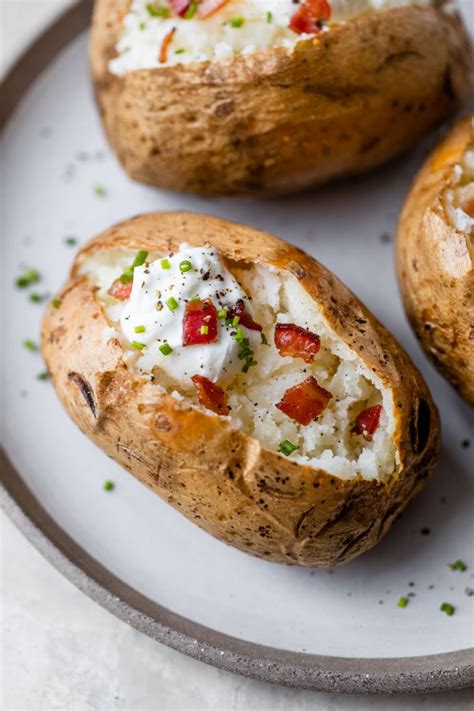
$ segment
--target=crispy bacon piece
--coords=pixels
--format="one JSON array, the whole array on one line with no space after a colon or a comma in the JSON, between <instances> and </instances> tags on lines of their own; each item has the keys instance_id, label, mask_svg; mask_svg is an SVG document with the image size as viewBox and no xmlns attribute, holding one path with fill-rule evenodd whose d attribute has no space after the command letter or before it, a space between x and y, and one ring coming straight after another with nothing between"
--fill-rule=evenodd
<instances>
[{"instance_id":1,"label":"crispy bacon piece","mask_svg":"<svg viewBox=\"0 0 474 711\"><path fill-rule=\"evenodd\" d=\"M281 402L275 406L291 418L304 426L308 425L318 417L324 410L332 397L331 393L319 386L315 378L312 375L300 384L290 388L286 391Z\"/></svg>"},{"instance_id":2,"label":"crispy bacon piece","mask_svg":"<svg viewBox=\"0 0 474 711\"><path fill-rule=\"evenodd\" d=\"M197 11L197 15L198 19L204 19L210 16L227 4L228 0L201 0L198 6Z\"/></svg>"},{"instance_id":3,"label":"crispy bacon piece","mask_svg":"<svg viewBox=\"0 0 474 711\"><path fill-rule=\"evenodd\" d=\"M171 6L174 12L180 16L184 16L191 4L192 0L171 0Z\"/></svg>"},{"instance_id":4,"label":"crispy bacon piece","mask_svg":"<svg viewBox=\"0 0 474 711\"><path fill-rule=\"evenodd\" d=\"M108 292L109 295L118 300L122 301L129 300L132 289L133 281L128 281L124 284L119 277L112 284Z\"/></svg>"},{"instance_id":5,"label":"crispy bacon piece","mask_svg":"<svg viewBox=\"0 0 474 711\"><path fill-rule=\"evenodd\" d=\"M183 345L188 346L202 344L208 344L217 341L217 313L215 307L210 299L187 302L185 312L183 326Z\"/></svg>"},{"instance_id":6,"label":"crispy bacon piece","mask_svg":"<svg viewBox=\"0 0 474 711\"><path fill-rule=\"evenodd\" d=\"M321 31L320 22L329 20L331 16L331 8L328 0L304 0L293 15L290 20L289 28L299 34L316 34Z\"/></svg>"},{"instance_id":7,"label":"crispy bacon piece","mask_svg":"<svg viewBox=\"0 0 474 711\"><path fill-rule=\"evenodd\" d=\"M381 405L375 405L362 411L357 417L351 432L358 435L362 435L367 441L371 441L376 430L379 424L380 415L383 409Z\"/></svg>"},{"instance_id":8,"label":"crispy bacon piece","mask_svg":"<svg viewBox=\"0 0 474 711\"><path fill-rule=\"evenodd\" d=\"M316 334L295 324L277 324L275 328L274 339L275 344L281 356L287 356L295 358L300 357L307 363L312 363L320 349L320 337Z\"/></svg>"},{"instance_id":9,"label":"crispy bacon piece","mask_svg":"<svg viewBox=\"0 0 474 711\"><path fill-rule=\"evenodd\" d=\"M227 395L222 388L205 377L200 375L195 375L191 378L196 389L199 402L204 407L216 413L216 414L225 416L229 414L229 408L227 404Z\"/></svg>"},{"instance_id":10,"label":"crispy bacon piece","mask_svg":"<svg viewBox=\"0 0 474 711\"><path fill-rule=\"evenodd\" d=\"M254 321L253 319L246 309L246 307L243 300L239 300L234 307L229 308L229 317L233 318L238 315L239 319L239 324L251 330L262 331L262 326Z\"/></svg>"},{"instance_id":11,"label":"crispy bacon piece","mask_svg":"<svg viewBox=\"0 0 474 711\"><path fill-rule=\"evenodd\" d=\"M172 28L165 36L162 42L159 55L159 61L161 64L166 63L168 54L168 50L173 38L177 28Z\"/></svg>"}]
</instances>

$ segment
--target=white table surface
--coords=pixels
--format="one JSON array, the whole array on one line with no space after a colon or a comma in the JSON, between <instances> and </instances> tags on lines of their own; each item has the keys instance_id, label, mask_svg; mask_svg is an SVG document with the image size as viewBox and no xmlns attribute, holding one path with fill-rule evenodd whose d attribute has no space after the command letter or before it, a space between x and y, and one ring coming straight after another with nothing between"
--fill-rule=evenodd
<instances>
[{"instance_id":1,"label":"white table surface","mask_svg":"<svg viewBox=\"0 0 474 711\"><path fill-rule=\"evenodd\" d=\"M188 658L154 642L129 627L88 599L44 560L1 513L0 518L1 553L1 609L2 645L0 651L1 686L0 707L6 711L89 710L127 709L131 711L181 709L251 710L258 709L277 711L336 710L369 711L383 709L398 711L422 708L431 711L450 709L473 711L474 697L472 690L426 696L376 697L327 694L288 689L257 682L220 671ZM0 0L2 71L6 68L35 34L53 18L58 11L70 4L72 0Z\"/></svg>"}]
</instances>

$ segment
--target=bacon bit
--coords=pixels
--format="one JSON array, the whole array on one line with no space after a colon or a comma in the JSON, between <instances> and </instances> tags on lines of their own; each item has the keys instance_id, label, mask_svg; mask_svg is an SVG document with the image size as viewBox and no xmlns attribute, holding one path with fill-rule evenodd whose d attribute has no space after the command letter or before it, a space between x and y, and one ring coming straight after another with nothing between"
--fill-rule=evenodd
<instances>
[{"instance_id":1,"label":"bacon bit","mask_svg":"<svg viewBox=\"0 0 474 711\"><path fill-rule=\"evenodd\" d=\"M188 9L191 4L192 0L171 0L171 5L174 12L180 16L184 16Z\"/></svg>"},{"instance_id":2,"label":"bacon bit","mask_svg":"<svg viewBox=\"0 0 474 711\"><path fill-rule=\"evenodd\" d=\"M300 384L290 388L286 391L281 402L275 406L289 417L302 425L308 425L318 417L323 412L332 396L330 392L319 386L315 378L312 375Z\"/></svg>"},{"instance_id":3,"label":"bacon bit","mask_svg":"<svg viewBox=\"0 0 474 711\"><path fill-rule=\"evenodd\" d=\"M239 317L239 324L251 330L262 331L262 326L254 321L253 319L246 309L245 305L243 300L239 300L234 307L229 308L229 318Z\"/></svg>"},{"instance_id":4,"label":"bacon bit","mask_svg":"<svg viewBox=\"0 0 474 711\"><path fill-rule=\"evenodd\" d=\"M228 0L201 0L198 7L197 11L197 15L198 19L204 19L208 17L213 14L227 4Z\"/></svg>"},{"instance_id":5,"label":"bacon bit","mask_svg":"<svg viewBox=\"0 0 474 711\"><path fill-rule=\"evenodd\" d=\"M163 40L160 51L159 58L159 62L162 64L166 63L167 60L168 50L173 38L177 28L172 28L166 35Z\"/></svg>"},{"instance_id":6,"label":"bacon bit","mask_svg":"<svg viewBox=\"0 0 474 711\"><path fill-rule=\"evenodd\" d=\"M229 408L227 404L227 395L222 388L205 377L200 375L194 375L191 379L195 386L199 402L202 406L216 413L216 414L225 416L229 414Z\"/></svg>"},{"instance_id":7,"label":"bacon bit","mask_svg":"<svg viewBox=\"0 0 474 711\"><path fill-rule=\"evenodd\" d=\"M362 411L357 417L351 432L358 435L362 435L366 441L372 441L375 432L379 424L380 415L383 409L381 405L375 405Z\"/></svg>"},{"instance_id":8,"label":"bacon bit","mask_svg":"<svg viewBox=\"0 0 474 711\"><path fill-rule=\"evenodd\" d=\"M211 300L188 301L186 305L183 326L183 345L188 346L202 344L208 344L217 341L217 312ZM202 327L206 327L207 332L202 334Z\"/></svg>"},{"instance_id":9,"label":"bacon bit","mask_svg":"<svg viewBox=\"0 0 474 711\"><path fill-rule=\"evenodd\" d=\"M277 324L275 328L274 341L279 352L282 357L288 356L295 358L300 357L307 363L312 363L320 349L320 337L316 334L295 324Z\"/></svg>"},{"instance_id":10,"label":"bacon bit","mask_svg":"<svg viewBox=\"0 0 474 711\"><path fill-rule=\"evenodd\" d=\"M298 8L291 18L289 28L299 34L315 34L319 33L321 29L320 22L329 20L331 16L331 8L328 0L305 0Z\"/></svg>"},{"instance_id":11,"label":"bacon bit","mask_svg":"<svg viewBox=\"0 0 474 711\"><path fill-rule=\"evenodd\" d=\"M132 289L133 282L129 281L124 284L119 277L112 284L110 288L107 293L114 298L120 301L125 301L129 299Z\"/></svg>"}]
</instances>

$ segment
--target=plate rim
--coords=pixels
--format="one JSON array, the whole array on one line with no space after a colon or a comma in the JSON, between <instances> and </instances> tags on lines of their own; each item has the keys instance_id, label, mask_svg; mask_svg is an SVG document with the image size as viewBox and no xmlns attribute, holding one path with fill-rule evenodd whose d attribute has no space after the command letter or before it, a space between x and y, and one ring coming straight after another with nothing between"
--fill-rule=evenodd
<instances>
[{"instance_id":1,"label":"plate rim","mask_svg":"<svg viewBox=\"0 0 474 711\"><path fill-rule=\"evenodd\" d=\"M474 686L474 648L425 656L386 658L364 658L320 655L289 651L238 639L197 623L154 602L129 586L92 557L59 526L29 489L9 459L4 449L0 447L0 504L8 517L43 556L76 587L114 615L148 636L182 653L218 668L262 681L316 691L393 694L398 693L424 693L459 689ZM63 48L88 26L93 0L81 0L65 10L30 43L24 48L2 82L2 103L0 113L0 127L4 126L24 93Z\"/></svg>"}]
</instances>

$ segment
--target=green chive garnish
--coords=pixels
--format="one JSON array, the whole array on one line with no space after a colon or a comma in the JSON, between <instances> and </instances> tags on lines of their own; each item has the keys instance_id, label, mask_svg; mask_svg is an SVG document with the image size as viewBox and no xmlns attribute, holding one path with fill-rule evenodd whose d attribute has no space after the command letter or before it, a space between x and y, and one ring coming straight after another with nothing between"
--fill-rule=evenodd
<instances>
[{"instance_id":1,"label":"green chive garnish","mask_svg":"<svg viewBox=\"0 0 474 711\"><path fill-rule=\"evenodd\" d=\"M261 334L261 343L264 345L268 345L268 340L266 336L262 331Z\"/></svg>"},{"instance_id":2,"label":"green chive garnish","mask_svg":"<svg viewBox=\"0 0 474 711\"><path fill-rule=\"evenodd\" d=\"M139 350L143 350L145 348L145 344L136 341L132 341L132 347Z\"/></svg>"},{"instance_id":3,"label":"green chive garnish","mask_svg":"<svg viewBox=\"0 0 474 711\"><path fill-rule=\"evenodd\" d=\"M62 303L61 299L57 298L56 298L51 301L52 308L59 309Z\"/></svg>"},{"instance_id":4,"label":"green chive garnish","mask_svg":"<svg viewBox=\"0 0 474 711\"><path fill-rule=\"evenodd\" d=\"M160 346L159 349L161 353L165 356L166 356L170 355L173 351L173 348L166 342Z\"/></svg>"},{"instance_id":5,"label":"green chive garnish","mask_svg":"<svg viewBox=\"0 0 474 711\"><path fill-rule=\"evenodd\" d=\"M192 268L192 263L188 260L182 260L179 265L180 271L184 273L190 271Z\"/></svg>"},{"instance_id":6,"label":"green chive garnish","mask_svg":"<svg viewBox=\"0 0 474 711\"><path fill-rule=\"evenodd\" d=\"M266 16L267 20L267 23L272 23L273 19L273 15L271 11L268 11Z\"/></svg>"},{"instance_id":7,"label":"green chive garnish","mask_svg":"<svg viewBox=\"0 0 474 711\"><path fill-rule=\"evenodd\" d=\"M159 17L166 18L170 16L170 11L168 7L162 6L155 3L149 3L146 5L146 9L150 15L150 16L155 17Z\"/></svg>"},{"instance_id":8,"label":"green chive garnish","mask_svg":"<svg viewBox=\"0 0 474 711\"><path fill-rule=\"evenodd\" d=\"M175 50L175 54L181 54L185 52L185 49L183 48L179 48Z\"/></svg>"},{"instance_id":9,"label":"green chive garnish","mask_svg":"<svg viewBox=\"0 0 474 711\"><path fill-rule=\"evenodd\" d=\"M77 243L77 238L73 236L69 236L65 238L64 239L64 244L68 246L75 246Z\"/></svg>"},{"instance_id":10,"label":"green chive garnish","mask_svg":"<svg viewBox=\"0 0 474 711\"><path fill-rule=\"evenodd\" d=\"M465 572L467 570L467 566L464 562L460 560L456 560L450 567L461 572Z\"/></svg>"},{"instance_id":11,"label":"green chive garnish","mask_svg":"<svg viewBox=\"0 0 474 711\"><path fill-rule=\"evenodd\" d=\"M25 288L29 286L39 282L41 277L38 271L32 268L28 268L21 276L17 278L15 283L17 288Z\"/></svg>"},{"instance_id":12,"label":"green chive garnish","mask_svg":"<svg viewBox=\"0 0 474 711\"><path fill-rule=\"evenodd\" d=\"M132 270L136 267L141 266L144 264L148 255L148 251L144 250L139 250L136 255L131 266Z\"/></svg>"},{"instance_id":13,"label":"green chive garnish","mask_svg":"<svg viewBox=\"0 0 474 711\"><path fill-rule=\"evenodd\" d=\"M397 603L397 606L400 608L406 608L409 602L409 598L404 596L402 597L400 597Z\"/></svg>"},{"instance_id":14,"label":"green chive garnish","mask_svg":"<svg viewBox=\"0 0 474 711\"><path fill-rule=\"evenodd\" d=\"M236 17L231 19L230 19L229 23L232 28L241 28L245 21L245 18L241 17Z\"/></svg>"},{"instance_id":15,"label":"green chive garnish","mask_svg":"<svg viewBox=\"0 0 474 711\"><path fill-rule=\"evenodd\" d=\"M228 313L226 309L222 309L217 312L217 317L220 319L226 319L227 317L227 313Z\"/></svg>"},{"instance_id":16,"label":"green chive garnish","mask_svg":"<svg viewBox=\"0 0 474 711\"><path fill-rule=\"evenodd\" d=\"M234 340L238 343L242 343L242 342L244 338L244 333L241 327L238 327L236 333L234 337Z\"/></svg>"},{"instance_id":17,"label":"green chive garnish","mask_svg":"<svg viewBox=\"0 0 474 711\"><path fill-rule=\"evenodd\" d=\"M178 304L177 300L173 297L169 297L165 302L169 309L172 311L176 310L178 308Z\"/></svg>"},{"instance_id":18,"label":"green chive garnish","mask_svg":"<svg viewBox=\"0 0 474 711\"><path fill-rule=\"evenodd\" d=\"M34 303L39 303L43 301L46 298L45 295L41 295L35 292L34 292L29 295L29 301L33 302Z\"/></svg>"},{"instance_id":19,"label":"green chive garnish","mask_svg":"<svg viewBox=\"0 0 474 711\"><path fill-rule=\"evenodd\" d=\"M101 197L105 197L107 193L105 188L103 186L99 185L96 185L93 187L93 191L96 196Z\"/></svg>"},{"instance_id":20,"label":"green chive garnish","mask_svg":"<svg viewBox=\"0 0 474 711\"><path fill-rule=\"evenodd\" d=\"M145 30L146 28L146 23L142 21L142 22L139 23L139 29L141 30Z\"/></svg>"},{"instance_id":21,"label":"green chive garnish","mask_svg":"<svg viewBox=\"0 0 474 711\"><path fill-rule=\"evenodd\" d=\"M198 3L196 0L193 0L193 1L186 11L184 15L184 19L192 19L197 11Z\"/></svg>"},{"instance_id":22,"label":"green chive garnish","mask_svg":"<svg viewBox=\"0 0 474 711\"><path fill-rule=\"evenodd\" d=\"M257 361L253 360L250 360L246 362L242 369L243 374L244 373L246 373L249 371L250 367L256 366L257 365Z\"/></svg>"},{"instance_id":23,"label":"green chive garnish","mask_svg":"<svg viewBox=\"0 0 474 711\"><path fill-rule=\"evenodd\" d=\"M289 456L296 450L300 448L299 447L290 441L286 439L279 443L279 449L278 451L288 457Z\"/></svg>"},{"instance_id":24,"label":"green chive garnish","mask_svg":"<svg viewBox=\"0 0 474 711\"><path fill-rule=\"evenodd\" d=\"M37 352L38 348L37 344L33 341L29 339L27 339L23 341L23 347L28 350L32 352Z\"/></svg>"},{"instance_id":25,"label":"green chive garnish","mask_svg":"<svg viewBox=\"0 0 474 711\"><path fill-rule=\"evenodd\" d=\"M134 330L135 333L141 333L145 332L145 326L143 325L139 325L135 327Z\"/></svg>"},{"instance_id":26,"label":"green chive garnish","mask_svg":"<svg viewBox=\"0 0 474 711\"><path fill-rule=\"evenodd\" d=\"M114 486L114 483L111 481L109 480L104 483L103 488L105 491L109 491L113 490Z\"/></svg>"},{"instance_id":27,"label":"green chive garnish","mask_svg":"<svg viewBox=\"0 0 474 711\"><path fill-rule=\"evenodd\" d=\"M200 334L203 335L207 335L209 332L209 327L206 325L202 325L200 328Z\"/></svg>"},{"instance_id":28,"label":"green chive garnish","mask_svg":"<svg viewBox=\"0 0 474 711\"><path fill-rule=\"evenodd\" d=\"M449 616L453 615L455 611L455 608L451 603L445 602L441 604L440 609L443 612Z\"/></svg>"},{"instance_id":29,"label":"green chive garnish","mask_svg":"<svg viewBox=\"0 0 474 711\"><path fill-rule=\"evenodd\" d=\"M37 379L41 381L45 381L49 379L49 372L47 371L43 371L39 373L38 372Z\"/></svg>"},{"instance_id":30,"label":"green chive garnish","mask_svg":"<svg viewBox=\"0 0 474 711\"><path fill-rule=\"evenodd\" d=\"M165 258L166 259L161 259L160 262L161 267L166 270L170 269L170 265L171 267L169 260Z\"/></svg>"},{"instance_id":31,"label":"green chive garnish","mask_svg":"<svg viewBox=\"0 0 474 711\"><path fill-rule=\"evenodd\" d=\"M232 321L232 325L233 327L237 327L240 321L240 317L236 315L236 316L233 317Z\"/></svg>"}]
</instances>

